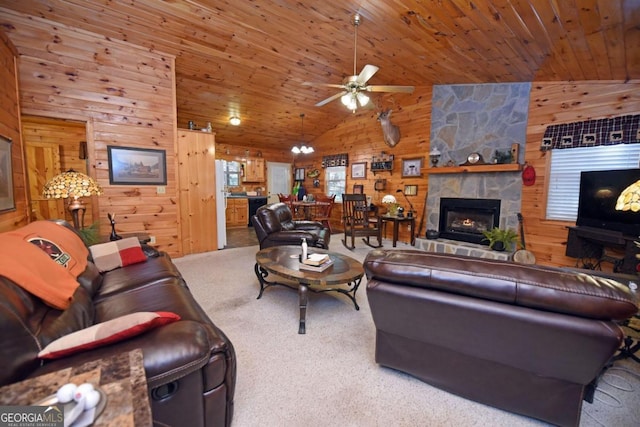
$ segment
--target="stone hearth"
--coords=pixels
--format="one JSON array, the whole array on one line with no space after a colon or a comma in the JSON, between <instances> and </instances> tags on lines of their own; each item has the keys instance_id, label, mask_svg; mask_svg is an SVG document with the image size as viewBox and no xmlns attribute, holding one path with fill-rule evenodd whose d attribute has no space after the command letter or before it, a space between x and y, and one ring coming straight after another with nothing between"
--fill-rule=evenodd
<instances>
[{"instance_id":1,"label":"stone hearth","mask_svg":"<svg viewBox=\"0 0 640 427\"><path fill-rule=\"evenodd\" d=\"M416 238L415 247L424 251L447 254L470 256L484 258L488 259L507 260L511 257L512 253L506 251L502 252L491 250L485 245L478 244L445 239L430 239Z\"/></svg>"}]
</instances>

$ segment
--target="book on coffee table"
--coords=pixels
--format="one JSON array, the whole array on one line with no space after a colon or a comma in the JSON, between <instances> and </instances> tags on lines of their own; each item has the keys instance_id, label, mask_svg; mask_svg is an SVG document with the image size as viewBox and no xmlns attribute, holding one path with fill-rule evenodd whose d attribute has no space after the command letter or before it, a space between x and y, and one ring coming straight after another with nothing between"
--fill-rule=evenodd
<instances>
[{"instance_id":1,"label":"book on coffee table","mask_svg":"<svg viewBox=\"0 0 640 427\"><path fill-rule=\"evenodd\" d=\"M303 263L308 265L317 266L321 265L330 259L328 254L314 253L308 255L307 259L301 261L303 262Z\"/></svg>"},{"instance_id":2,"label":"book on coffee table","mask_svg":"<svg viewBox=\"0 0 640 427\"><path fill-rule=\"evenodd\" d=\"M300 262L299 267L300 270L303 270L317 272L321 272L325 270L330 267L333 263L333 261L330 257L326 261L318 265L310 265L306 263L302 262Z\"/></svg>"}]
</instances>

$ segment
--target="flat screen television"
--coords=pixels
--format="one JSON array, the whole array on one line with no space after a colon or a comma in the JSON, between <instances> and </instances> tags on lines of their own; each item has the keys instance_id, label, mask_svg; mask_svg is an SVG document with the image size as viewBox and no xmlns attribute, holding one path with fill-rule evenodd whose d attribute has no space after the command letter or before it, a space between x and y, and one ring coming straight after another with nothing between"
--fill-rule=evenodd
<instances>
[{"instance_id":1,"label":"flat screen television","mask_svg":"<svg viewBox=\"0 0 640 427\"><path fill-rule=\"evenodd\" d=\"M635 181L640 180L640 169L626 169L622 170L598 171L586 171L581 173L578 212L576 225L598 228L634 237L640 235L640 212L622 211L615 211L615 205L618 197L623 190Z\"/></svg>"}]
</instances>

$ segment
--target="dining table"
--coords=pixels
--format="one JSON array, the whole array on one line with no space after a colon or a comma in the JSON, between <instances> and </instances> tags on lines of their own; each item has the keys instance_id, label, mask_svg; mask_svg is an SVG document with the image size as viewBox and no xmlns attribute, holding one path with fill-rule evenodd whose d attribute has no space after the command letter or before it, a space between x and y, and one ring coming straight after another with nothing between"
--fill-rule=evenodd
<instances>
[{"instance_id":1,"label":"dining table","mask_svg":"<svg viewBox=\"0 0 640 427\"><path fill-rule=\"evenodd\" d=\"M324 212L325 214L327 207L332 203L321 201L293 201L291 203L293 216L297 219L315 220L315 218L324 217Z\"/></svg>"}]
</instances>

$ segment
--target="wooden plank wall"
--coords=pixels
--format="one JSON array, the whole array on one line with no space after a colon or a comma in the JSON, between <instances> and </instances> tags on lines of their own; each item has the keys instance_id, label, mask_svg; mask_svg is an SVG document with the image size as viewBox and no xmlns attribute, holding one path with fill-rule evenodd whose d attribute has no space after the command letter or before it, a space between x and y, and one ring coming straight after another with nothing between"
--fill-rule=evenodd
<instances>
[{"instance_id":1,"label":"wooden plank wall","mask_svg":"<svg viewBox=\"0 0 640 427\"><path fill-rule=\"evenodd\" d=\"M97 199L101 231L106 235L110 229L107 212L116 213L118 232L147 232L156 237L156 247L174 256L182 254L179 236L175 143L176 137L175 58L153 50L107 39L98 35L52 23L38 18L24 16L17 13L11 16L12 26L5 31L21 55L19 69L21 86L20 99L23 114L80 121L86 123L90 165L89 174L97 179L105 193ZM109 185L107 145L160 149L166 150L168 180L165 194L157 194L156 186Z\"/></svg>"},{"instance_id":2,"label":"wooden plank wall","mask_svg":"<svg viewBox=\"0 0 640 427\"><path fill-rule=\"evenodd\" d=\"M540 264L555 266L575 266L575 259L564 256L567 237L566 227L575 224L558 221L549 221L545 219L547 157L539 149L542 136L547 125L634 113L640 111L640 82L602 82L591 81L587 82L533 82L530 100L525 161L535 167L537 178L534 186L523 186L522 205L527 249L533 251ZM365 161L369 162L372 155L381 151L395 154L394 172L374 175L368 170L366 180L347 180L347 188L352 188L353 183L364 184L365 193L373 195L378 204L384 194L391 193L407 184L419 183L418 195L413 203L418 210L422 209L428 185L428 176L418 179L401 179L399 170L402 157L425 156L425 167L428 161L431 102L431 88L417 88L412 103L402 102L402 109L392 115L392 121L400 126L403 137L395 148L390 149L382 142L380 129L373 113L345 118L339 126L314 141L316 156L298 160L295 166L309 168L319 167L322 155L349 152L349 163ZM372 188L377 177L388 179L387 191L377 192ZM338 227L342 210L338 206L333 214L332 224ZM417 236L424 236L426 226L422 226ZM401 237L406 239L407 231L402 229ZM324 174L320 175L322 186L324 189Z\"/></svg>"},{"instance_id":3,"label":"wooden plank wall","mask_svg":"<svg viewBox=\"0 0 640 427\"><path fill-rule=\"evenodd\" d=\"M28 223L27 204L23 151L20 129L20 115L16 61L18 52L6 34L0 31L0 134L12 140L11 149L15 210L10 210L0 213L0 231L9 231L24 225Z\"/></svg>"},{"instance_id":4,"label":"wooden plank wall","mask_svg":"<svg viewBox=\"0 0 640 427\"><path fill-rule=\"evenodd\" d=\"M404 189L404 185L418 185L417 196L408 196L416 211L416 228L418 236L424 236L426 224L419 231L418 229L428 189L428 177L426 173L429 163L429 152L432 86L416 88L413 94L397 94L384 96L378 104L376 110L364 110L357 112L355 116L347 112L340 125L313 141L315 153L310 157L297 156L295 166L309 170L317 168L321 171L320 178L321 186L317 189L312 187L309 177L305 182L305 188L311 193L323 193L325 175L321 166L322 156L330 154L349 153L349 163L367 162L366 179L351 179L351 168L347 169L347 191L352 192L353 184L363 184L365 194L372 196L373 203L380 205L383 195L392 194L397 197L400 204L408 210L408 205L401 194L396 194L396 189ZM399 143L394 147L389 147L384 143L381 125L377 120L377 111L392 108L391 122L399 127L401 135ZM423 157L422 177L401 178L402 159ZM392 172L379 172L374 175L370 168L373 155L379 156L383 152L394 155L394 168ZM336 204L332 213L332 225L338 230L342 229L340 222L342 207ZM387 179L386 190L377 192L374 187L376 179ZM408 241L409 231L407 226L400 229L400 240ZM390 230L387 237L391 237Z\"/></svg>"},{"instance_id":5,"label":"wooden plank wall","mask_svg":"<svg viewBox=\"0 0 640 427\"><path fill-rule=\"evenodd\" d=\"M566 257L565 252L567 237L567 226L576 224L572 222L553 221L545 220L548 159L549 155L539 150L544 131L548 125L640 113L640 81L620 82L590 81L588 82L535 82L532 86L529 111L525 160L536 169L536 181L534 186L523 186L522 203L527 249L535 253L538 263L546 265L569 266L575 265L575 259Z\"/></svg>"}]
</instances>

